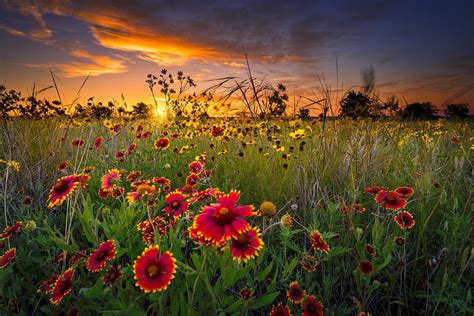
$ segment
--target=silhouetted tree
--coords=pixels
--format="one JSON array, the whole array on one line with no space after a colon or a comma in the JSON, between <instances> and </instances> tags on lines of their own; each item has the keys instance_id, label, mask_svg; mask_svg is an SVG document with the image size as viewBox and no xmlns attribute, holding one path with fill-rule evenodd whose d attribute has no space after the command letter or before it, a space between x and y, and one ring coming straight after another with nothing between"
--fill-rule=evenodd
<instances>
[{"instance_id":1,"label":"silhouetted tree","mask_svg":"<svg viewBox=\"0 0 474 316\"><path fill-rule=\"evenodd\" d=\"M422 103L413 103L406 106L401 112L402 117L412 119L423 119L432 118L436 117L437 112L437 108L430 102L426 102Z\"/></svg>"},{"instance_id":2,"label":"silhouetted tree","mask_svg":"<svg viewBox=\"0 0 474 316\"><path fill-rule=\"evenodd\" d=\"M468 115L469 111L469 105L466 103L462 103L464 104L449 104L447 107L446 111L446 115L451 117L454 116L461 117L465 117Z\"/></svg>"},{"instance_id":3,"label":"silhouetted tree","mask_svg":"<svg viewBox=\"0 0 474 316\"><path fill-rule=\"evenodd\" d=\"M373 100L367 95L361 92L357 92L351 89L346 95L340 102L340 116L346 116L350 117L354 119L361 117L370 117L372 109L371 108L373 104Z\"/></svg>"}]
</instances>

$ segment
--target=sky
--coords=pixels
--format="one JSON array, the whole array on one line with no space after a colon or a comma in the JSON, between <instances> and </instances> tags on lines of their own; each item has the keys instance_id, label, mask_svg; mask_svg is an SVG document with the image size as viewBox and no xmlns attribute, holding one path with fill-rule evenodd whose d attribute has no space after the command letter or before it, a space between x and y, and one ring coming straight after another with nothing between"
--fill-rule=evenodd
<instances>
[{"instance_id":1,"label":"sky","mask_svg":"<svg viewBox=\"0 0 474 316\"><path fill-rule=\"evenodd\" d=\"M360 89L362 71L372 66L375 71L375 90L381 99L397 96L401 104L430 101L441 107L450 102L469 103L473 114L474 100L474 29L473 24L474 0L439 1L435 0L403 1L342 0L326 1L319 0L305 1L245 1L205 0L194 1L52 0L0 0L0 84L28 95L34 87L38 90L52 85L50 70L54 71L63 104L72 102L87 75L92 75L80 92L80 103L92 96L97 100L126 100L129 105L141 101L153 103L145 81L148 73L158 74L163 67L174 73L180 69L196 80L198 93L211 84L208 80L228 76L246 77L245 63L247 54L254 77L263 78L276 85L279 81L285 84L291 99L302 96L317 98L320 91L321 77L336 97L342 96L347 89ZM49 89L41 95L57 100L56 89Z\"/></svg>"}]
</instances>

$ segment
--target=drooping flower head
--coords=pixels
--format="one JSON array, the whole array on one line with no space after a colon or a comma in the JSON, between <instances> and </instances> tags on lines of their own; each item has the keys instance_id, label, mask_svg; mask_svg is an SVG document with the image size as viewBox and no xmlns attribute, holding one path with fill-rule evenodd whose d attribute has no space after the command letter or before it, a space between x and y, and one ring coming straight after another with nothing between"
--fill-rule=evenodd
<instances>
[{"instance_id":1,"label":"drooping flower head","mask_svg":"<svg viewBox=\"0 0 474 316\"><path fill-rule=\"evenodd\" d=\"M74 271L71 267L58 277L50 292L52 296L49 301L53 304L59 304L65 296L72 292L72 284L74 273Z\"/></svg>"},{"instance_id":2,"label":"drooping flower head","mask_svg":"<svg viewBox=\"0 0 474 316\"><path fill-rule=\"evenodd\" d=\"M240 193L236 191L231 191L228 195L218 195L218 203L204 207L201 213L196 216L194 222L194 226L200 235L204 236L205 240L210 240L218 245L222 240L227 241L233 238L237 238L241 234L250 228L250 224L243 218L254 215L253 211L254 207L250 205L242 206L238 206L236 205L240 197Z\"/></svg>"},{"instance_id":3,"label":"drooping flower head","mask_svg":"<svg viewBox=\"0 0 474 316\"><path fill-rule=\"evenodd\" d=\"M12 249L7 250L4 254L0 256L0 269L3 269L10 265L10 264L16 260L16 248L14 247L10 248Z\"/></svg>"},{"instance_id":4,"label":"drooping flower head","mask_svg":"<svg viewBox=\"0 0 474 316\"><path fill-rule=\"evenodd\" d=\"M134 263L134 269L135 279L137 280L136 285L146 292L153 292L165 290L171 282L176 271L176 264L171 252L160 253L159 247L158 245L147 247Z\"/></svg>"},{"instance_id":5,"label":"drooping flower head","mask_svg":"<svg viewBox=\"0 0 474 316\"><path fill-rule=\"evenodd\" d=\"M324 253L329 253L330 249L330 248L329 244L325 241L322 235L319 231L313 231L310 235L310 242L312 249L323 252Z\"/></svg>"},{"instance_id":6,"label":"drooping flower head","mask_svg":"<svg viewBox=\"0 0 474 316\"><path fill-rule=\"evenodd\" d=\"M358 268L361 273L365 275L370 275L374 270L374 268L372 262L368 260L361 260L358 265Z\"/></svg>"},{"instance_id":7,"label":"drooping flower head","mask_svg":"<svg viewBox=\"0 0 474 316\"><path fill-rule=\"evenodd\" d=\"M396 190L394 191L400 195L400 197L405 198L405 199L410 197L414 192L413 188L408 187L404 186L403 187L399 187L395 189Z\"/></svg>"},{"instance_id":8,"label":"drooping flower head","mask_svg":"<svg viewBox=\"0 0 474 316\"><path fill-rule=\"evenodd\" d=\"M415 219L414 221L413 216L410 212L406 211L399 211L394 218L394 220L398 225L401 229L411 229L415 224Z\"/></svg>"},{"instance_id":9,"label":"drooping flower head","mask_svg":"<svg viewBox=\"0 0 474 316\"><path fill-rule=\"evenodd\" d=\"M86 183L89 178L89 176L82 174L74 174L76 175L71 175L63 177L57 180L50 191L48 198L50 202L49 201L48 207L51 208L61 205L73 192L77 190L81 187L85 187Z\"/></svg>"},{"instance_id":10,"label":"drooping flower head","mask_svg":"<svg viewBox=\"0 0 474 316\"><path fill-rule=\"evenodd\" d=\"M102 270L108 262L114 258L116 253L115 246L115 240L109 240L100 244L98 248L93 252L89 256L87 264L87 269L92 272L97 272Z\"/></svg>"},{"instance_id":11,"label":"drooping flower head","mask_svg":"<svg viewBox=\"0 0 474 316\"><path fill-rule=\"evenodd\" d=\"M102 278L103 284L108 286L111 287L115 284L115 282L121 278L123 274L121 271L122 266L120 265L110 265L110 266L106 271L105 275Z\"/></svg>"},{"instance_id":12,"label":"drooping flower head","mask_svg":"<svg viewBox=\"0 0 474 316\"><path fill-rule=\"evenodd\" d=\"M269 315L272 316L292 316L290 308L286 305L284 305L280 302L277 306L273 305Z\"/></svg>"},{"instance_id":13,"label":"drooping flower head","mask_svg":"<svg viewBox=\"0 0 474 316\"><path fill-rule=\"evenodd\" d=\"M188 205L186 201L186 197L181 193L176 191L171 193L166 196L165 201L168 205L164 208L164 210L167 214L171 214L175 217L177 217L181 215L186 212L187 212L188 208Z\"/></svg>"},{"instance_id":14,"label":"drooping flower head","mask_svg":"<svg viewBox=\"0 0 474 316\"><path fill-rule=\"evenodd\" d=\"M310 295L306 295L302 303L302 307L303 311L302 315L305 316L314 316L312 315L318 316L322 316L323 314L323 306L321 302L317 301L315 296Z\"/></svg>"},{"instance_id":15,"label":"drooping flower head","mask_svg":"<svg viewBox=\"0 0 474 316\"><path fill-rule=\"evenodd\" d=\"M5 228L2 234L0 234L0 239L9 239L20 232L21 227L22 223L21 221L16 221L14 224Z\"/></svg>"},{"instance_id":16,"label":"drooping flower head","mask_svg":"<svg viewBox=\"0 0 474 316\"><path fill-rule=\"evenodd\" d=\"M297 281L294 281L290 283L289 291L288 289L287 294L287 296L290 301L298 304L302 302L305 295L305 290L299 285Z\"/></svg>"},{"instance_id":17,"label":"drooping flower head","mask_svg":"<svg viewBox=\"0 0 474 316\"><path fill-rule=\"evenodd\" d=\"M252 228L248 230L239 234L231 239L230 245L231 255L233 259L239 262L243 261L246 262L250 259L255 258L258 254L259 250L263 247L264 243L260 237L260 233L258 228Z\"/></svg>"},{"instance_id":18,"label":"drooping flower head","mask_svg":"<svg viewBox=\"0 0 474 316\"><path fill-rule=\"evenodd\" d=\"M113 169L108 171L108 173L103 176L101 180L101 188L107 191L112 191L117 185L120 179L121 175L119 170L117 169Z\"/></svg>"},{"instance_id":19,"label":"drooping flower head","mask_svg":"<svg viewBox=\"0 0 474 316\"><path fill-rule=\"evenodd\" d=\"M403 208L406 206L407 202L399 193L392 191L381 191L376 195L375 200L383 207L394 210Z\"/></svg>"}]
</instances>

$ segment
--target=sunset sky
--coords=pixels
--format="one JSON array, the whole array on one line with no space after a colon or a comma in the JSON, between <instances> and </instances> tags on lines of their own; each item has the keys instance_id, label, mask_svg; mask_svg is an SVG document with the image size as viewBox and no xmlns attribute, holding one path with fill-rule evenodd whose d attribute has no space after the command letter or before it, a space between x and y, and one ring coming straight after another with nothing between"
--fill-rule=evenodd
<instances>
[{"instance_id":1,"label":"sunset sky","mask_svg":"<svg viewBox=\"0 0 474 316\"><path fill-rule=\"evenodd\" d=\"M272 82L282 82L288 87L289 95L304 95L314 98L318 84L317 74L323 75L332 89L336 90L336 58L338 62L339 93L361 84L361 70L372 65L375 70L377 92L382 98L394 95L404 102L430 101L439 106L454 96L453 102L467 102L474 106L474 0L456 1L235 1L78 1L56 0L48 1L0 0L0 83L28 94L35 83L38 89L52 84L49 68L61 79L58 83L64 103L71 102L85 77L91 72L91 77L81 93L82 101L90 96L103 101L114 99L120 100L122 93L129 104L139 101L152 102L145 80L148 73L157 73L165 67L174 72L180 69L196 79L198 92L208 85L204 80L231 75L245 76L245 52L247 52L254 74L259 77L266 76ZM44 95L55 99L55 92L51 89Z\"/></svg>"}]
</instances>

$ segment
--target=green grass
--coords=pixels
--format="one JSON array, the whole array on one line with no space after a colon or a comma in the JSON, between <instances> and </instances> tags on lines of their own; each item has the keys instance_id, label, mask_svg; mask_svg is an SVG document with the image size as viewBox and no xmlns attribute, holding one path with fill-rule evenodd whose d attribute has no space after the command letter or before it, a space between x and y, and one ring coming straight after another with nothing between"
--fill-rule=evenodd
<instances>
[{"instance_id":1,"label":"green grass","mask_svg":"<svg viewBox=\"0 0 474 316\"><path fill-rule=\"evenodd\" d=\"M440 314L457 315L472 314L473 261L472 234L472 171L474 134L472 122L433 121L401 122L396 120L366 121L335 120L327 122L325 128L320 121L303 122L294 127L287 121L262 122L258 128L254 121L212 120L191 127L185 122L169 124L152 121L145 122L145 129L153 132L149 139L135 139L137 122L124 122L122 131L114 134L100 122L79 122L67 129L67 122L56 119L41 121L14 119L1 126L0 158L17 161L22 165L18 172L0 164L3 175L1 190L4 214L0 214L3 226L19 220L24 223L21 233L4 246L17 248L16 261L0 271L0 309L2 314L58 313L76 307L85 315L99 312L128 315L149 313L187 315L212 314L267 314L279 301L288 304L294 314L301 313L301 307L287 301L286 292L291 281L298 280L308 295L314 295L323 303L325 313L331 315L352 315L362 311L378 315ZM150 210L141 202L130 205L125 197L118 199L99 199L100 178L112 168L142 172L142 179L165 176L171 180L173 189L183 186L188 172L187 165L203 152L208 154L206 168L213 170L211 185L226 193L235 189L241 191L240 205L252 204L257 208L264 201L273 201L280 211L271 221L258 217L248 220L262 230L274 224L263 236L265 245L256 259L240 264L232 260L228 248L222 252L211 247L200 246L184 234L192 222L182 219L159 243L161 249L171 251L178 262L177 273L166 291L146 294L134 285L133 262L146 248L135 225L147 218L147 210L160 215L164 194L158 197L158 206ZM111 288L102 285L101 277L105 272L91 273L82 265L76 266L72 292L57 306L50 305L49 296L36 293L39 283L56 272L63 272L68 266L67 262L56 264L51 260L64 250L70 255L79 250L93 251L100 242L113 238L118 246L114 264L122 264L124 276ZM403 231L363 188L382 185L390 190L400 186L411 186L415 191L406 208L413 214L416 224L410 231ZM47 209L48 193L55 180L62 176L82 171L85 166L95 167L87 187L74 194L60 207ZM316 229L323 233L331 248L329 254L313 253L319 264L314 272L307 272L300 263L305 254L310 252L309 231ZM372 260L376 270L369 276L363 276L357 269L358 262L369 257L364 251L365 243L372 243L377 251ZM172 139L170 148L160 153L153 146L154 140L161 137L164 132L180 134ZM115 151L127 148L132 141L137 144L137 151L121 162L114 158ZM366 209L365 213L344 215L338 208L360 202ZM225 126L227 138L213 138L209 135L213 125ZM277 224L285 213L295 220L291 229ZM288 133L300 128L305 129L305 139L293 140ZM100 150L90 149L98 135L108 139ZM251 287L254 293L249 300L240 299L239 290ZM86 145L77 148L68 145L75 138L85 139ZM406 242L402 248L392 242L395 236L405 236ZM64 174L56 169L61 160L70 164ZM22 203L25 196L31 196L34 202L27 206ZM37 227L29 230L24 224L33 220ZM278 142L286 151L278 152L272 147ZM174 153L173 148L180 148L190 146L182 153ZM196 204L189 208L197 214L201 207ZM461 143L450 143L450 137L457 137ZM58 140L67 133L67 139L61 144ZM282 159L282 153L290 154L288 159ZM289 207L293 204L299 206L295 211ZM202 189L210 185L200 184L198 188ZM306 143L300 151L301 140Z\"/></svg>"}]
</instances>

